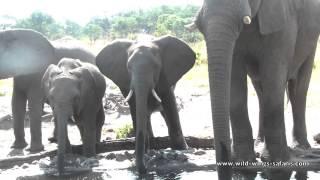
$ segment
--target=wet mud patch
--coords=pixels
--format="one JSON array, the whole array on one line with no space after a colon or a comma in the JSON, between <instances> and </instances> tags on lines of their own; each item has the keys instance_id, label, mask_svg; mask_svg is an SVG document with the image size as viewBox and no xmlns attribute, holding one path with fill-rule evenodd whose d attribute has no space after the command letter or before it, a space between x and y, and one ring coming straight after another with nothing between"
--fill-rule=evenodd
<instances>
[{"instance_id":1,"label":"wet mud patch","mask_svg":"<svg viewBox=\"0 0 320 180\"><path fill-rule=\"evenodd\" d=\"M95 167L99 166L99 162L98 159L94 158L87 158L82 156L70 154L66 154L68 155L65 155L64 166L64 171L62 175L61 176L64 177L74 176L90 172L93 167ZM57 156L53 157L55 158L47 158L49 157L40 160L39 163L39 169L43 171L45 175L52 176L56 176L56 177L60 176L59 174L57 170Z\"/></svg>"},{"instance_id":2,"label":"wet mud patch","mask_svg":"<svg viewBox=\"0 0 320 180\"><path fill-rule=\"evenodd\" d=\"M104 179L122 178L129 179L140 177L135 171L135 159L134 150L128 151L118 151L99 154L93 158L87 158L76 155L67 156L65 167L68 173L61 177L57 176L56 163L55 157L52 158L46 157L28 164L26 163L20 166L16 166L10 169L5 170L1 170L0 175L2 177L12 179L21 179L25 180L30 179ZM214 164L214 150L203 150L191 149L183 151L179 151L168 149L162 150L150 150L145 156L146 165L148 170L147 174L143 176L144 178L161 177L163 178L176 176L180 173L185 172L197 171L201 170L205 171L209 171L215 168L210 164Z\"/></svg>"}]
</instances>

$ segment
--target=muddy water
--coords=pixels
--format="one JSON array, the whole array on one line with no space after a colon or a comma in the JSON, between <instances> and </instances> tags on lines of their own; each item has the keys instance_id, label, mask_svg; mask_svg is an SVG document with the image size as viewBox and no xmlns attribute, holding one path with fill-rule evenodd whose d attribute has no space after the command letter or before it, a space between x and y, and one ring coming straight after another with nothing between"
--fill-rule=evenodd
<instances>
[{"instance_id":1,"label":"muddy water","mask_svg":"<svg viewBox=\"0 0 320 180\"><path fill-rule=\"evenodd\" d=\"M43 179L47 180L54 179L169 179L180 179L186 177L190 178L195 177L191 171L196 170L195 174L208 173L207 175L214 176L214 171L208 170L208 163L213 164L214 159L209 157L214 157L214 150L200 150L192 149L184 151L175 151L167 149L168 150L153 151L151 149L145 157L148 174L140 177L135 173L134 162L134 151L119 151L100 154L93 159L91 157L90 161L95 163L80 166L88 159L86 159L79 156L72 156L65 161L70 163L66 166L70 169L72 160L74 167L77 167L77 172L73 172L73 174L62 177L57 177L56 170L55 159L47 157L29 164L25 164L9 169L0 171L0 179ZM89 172L85 170L81 172L79 169L83 169L89 167L93 168Z\"/></svg>"},{"instance_id":2,"label":"muddy water","mask_svg":"<svg viewBox=\"0 0 320 180\"><path fill-rule=\"evenodd\" d=\"M185 151L175 151L167 149L168 150L153 151L151 150L145 157L148 170L148 174L143 176L138 176L134 170L134 151L118 151L100 154L95 157L90 159L91 164L89 163L84 164L83 162L88 162L88 159L78 156L73 156L67 160L69 163L66 168L68 168L72 174L67 175L60 177L56 175L55 159L47 157L29 164L25 164L9 169L0 171L0 179L35 180L52 180L61 179L82 180L119 179L123 180L128 179L184 179L188 180L205 179L217 179L217 174L212 165L214 162L215 150L206 150L192 149ZM320 174L315 172L308 172L308 174L294 172L284 176L280 180L287 180L291 179L302 180L320 180ZM260 180L267 179L267 174L260 172L255 175L246 175L235 173L233 177L236 180ZM77 167L77 171L72 171L72 166ZM91 166L91 169L86 169Z\"/></svg>"}]
</instances>

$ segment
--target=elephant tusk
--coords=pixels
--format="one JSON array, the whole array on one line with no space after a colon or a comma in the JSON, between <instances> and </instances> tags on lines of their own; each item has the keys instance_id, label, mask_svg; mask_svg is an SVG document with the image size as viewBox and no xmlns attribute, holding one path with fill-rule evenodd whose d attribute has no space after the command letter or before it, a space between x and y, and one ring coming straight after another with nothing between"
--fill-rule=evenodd
<instances>
[{"instance_id":1,"label":"elephant tusk","mask_svg":"<svg viewBox=\"0 0 320 180\"><path fill-rule=\"evenodd\" d=\"M243 19L243 23L247 25L251 24L251 17L249 16L244 16Z\"/></svg>"},{"instance_id":2,"label":"elephant tusk","mask_svg":"<svg viewBox=\"0 0 320 180\"><path fill-rule=\"evenodd\" d=\"M133 94L133 90L131 89L129 92L129 93L125 99L124 101L127 102L129 101Z\"/></svg>"},{"instance_id":3,"label":"elephant tusk","mask_svg":"<svg viewBox=\"0 0 320 180\"><path fill-rule=\"evenodd\" d=\"M196 24L193 22L191 23L183 26L189 31L195 31L197 28Z\"/></svg>"},{"instance_id":4,"label":"elephant tusk","mask_svg":"<svg viewBox=\"0 0 320 180\"><path fill-rule=\"evenodd\" d=\"M155 98L157 101L161 103L162 101L158 95L157 94L155 90L153 88L152 90L152 94Z\"/></svg>"}]
</instances>

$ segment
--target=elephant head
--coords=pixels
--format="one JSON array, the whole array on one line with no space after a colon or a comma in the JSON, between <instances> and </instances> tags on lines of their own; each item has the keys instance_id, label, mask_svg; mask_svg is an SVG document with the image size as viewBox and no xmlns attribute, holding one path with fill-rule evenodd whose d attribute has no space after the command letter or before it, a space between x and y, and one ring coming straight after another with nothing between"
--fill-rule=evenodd
<instances>
[{"instance_id":1,"label":"elephant head","mask_svg":"<svg viewBox=\"0 0 320 180\"><path fill-rule=\"evenodd\" d=\"M136 42L128 40L117 40L106 46L97 56L96 63L102 73L112 80L121 90L124 95L127 96L126 100L130 99L131 103L134 103L131 96L135 96L136 118L136 163L138 171L141 173L145 173L145 166L143 160L143 155L145 151L146 125L149 111L148 106L150 102L156 100L160 102L161 92L169 89L195 64L195 54L187 44L177 38L169 36L165 36L151 41L141 42Z\"/></svg>"},{"instance_id":2,"label":"elephant head","mask_svg":"<svg viewBox=\"0 0 320 180\"><path fill-rule=\"evenodd\" d=\"M294 1L284 0L204 0L203 5L198 14L195 23L199 30L201 31L205 38L208 53L209 79L213 118L215 145L217 162L230 161L231 157L230 133L229 126L229 118L231 74L233 52L235 44L243 27L253 23L258 27L261 35L267 35L282 30L284 27L288 18L289 18ZM231 179L231 167L218 167L219 179Z\"/></svg>"},{"instance_id":3,"label":"elephant head","mask_svg":"<svg viewBox=\"0 0 320 180\"><path fill-rule=\"evenodd\" d=\"M104 92L105 84L97 81L101 81L101 78L97 78L85 65L87 63L82 63L78 60L64 58L56 65L50 65L47 69L43 77L42 82L42 88L44 92L45 96L53 111L54 116L57 121L57 125L58 147L58 170L59 174L62 174L64 170L64 156L66 152L67 148L69 144L67 136L67 121L73 116L79 116L88 99L86 96L90 96L90 94L99 94L99 96L92 96L95 97L100 97ZM104 85L104 87L100 88L99 84ZM92 91L93 88L96 91ZM102 80L104 82L103 77Z\"/></svg>"}]
</instances>

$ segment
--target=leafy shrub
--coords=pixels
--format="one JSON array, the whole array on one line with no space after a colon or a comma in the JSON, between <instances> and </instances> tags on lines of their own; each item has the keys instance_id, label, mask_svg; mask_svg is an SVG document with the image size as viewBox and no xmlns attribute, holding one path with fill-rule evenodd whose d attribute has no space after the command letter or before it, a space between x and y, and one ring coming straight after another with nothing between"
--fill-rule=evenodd
<instances>
[{"instance_id":1,"label":"leafy shrub","mask_svg":"<svg viewBox=\"0 0 320 180\"><path fill-rule=\"evenodd\" d=\"M125 124L124 126L117 129L116 132L116 139L126 138L128 137L132 137L133 133L133 128L132 124Z\"/></svg>"}]
</instances>

